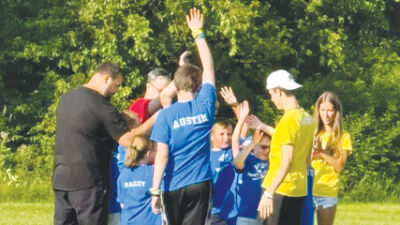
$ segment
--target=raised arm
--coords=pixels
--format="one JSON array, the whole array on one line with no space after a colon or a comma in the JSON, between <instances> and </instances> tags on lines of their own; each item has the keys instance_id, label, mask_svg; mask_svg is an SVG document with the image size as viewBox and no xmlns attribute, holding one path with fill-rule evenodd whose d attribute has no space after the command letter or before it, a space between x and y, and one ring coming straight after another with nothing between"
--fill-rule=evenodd
<instances>
[{"instance_id":1,"label":"raised arm","mask_svg":"<svg viewBox=\"0 0 400 225\"><path fill-rule=\"evenodd\" d=\"M251 143L247 146L241 151L238 154L234 160L234 162L233 163L236 169L241 170L243 169L245 165L245 161L249 154L250 154L251 150L255 148L260 142L264 134L263 133L261 130L257 129L258 130L255 130Z\"/></svg>"},{"instance_id":2,"label":"raised arm","mask_svg":"<svg viewBox=\"0 0 400 225\"><path fill-rule=\"evenodd\" d=\"M237 99L231 87L223 86L220 91L220 94L223 98L226 104L227 104L231 107L234 112L237 119L239 120L239 111ZM245 123L242 128L240 135L241 138L244 139L246 138L248 127L247 123Z\"/></svg>"},{"instance_id":3,"label":"raised arm","mask_svg":"<svg viewBox=\"0 0 400 225\"><path fill-rule=\"evenodd\" d=\"M130 146L132 138L134 135L143 134L149 134L153 125L158 114L158 112L154 114L147 120L142 124L133 128L129 131L120 136L116 141L121 145L127 148Z\"/></svg>"},{"instance_id":4,"label":"raised arm","mask_svg":"<svg viewBox=\"0 0 400 225\"><path fill-rule=\"evenodd\" d=\"M189 58L187 57L189 57L191 53L190 51L186 51L184 52L180 55L179 62L178 61L179 66L183 66L185 64L189 62Z\"/></svg>"},{"instance_id":5,"label":"raised arm","mask_svg":"<svg viewBox=\"0 0 400 225\"><path fill-rule=\"evenodd\" d=\"M232 135L232 150L233 156L235 159L240 150L239 149L240 144L239 141L240 134L243 126L245 122L246 118L249 113L249 106L247 101L242 102L244 103L239 104L238 109L239 107L239 118Z\"/></svg>"},{"instance_id":6,"label":"raised arm","mask_svg":"<svg viewBox=\"0 0 400 225\"><path fill-rule=\"evenodd\" d=\"M267 134L271 136L272 136L275 130L274 128L266 124L262 123L259 119L259 118L252 114L248 116L246 121L250 128L255 129L259 128L260 129Z\"/></svg>"},{"instance_id":7,"label":"raised arm","mask_svg":"<svg viewBox=\"0 0 400 225\"><path fill-rule=\"evenodd\" d=\"M164 108L166 108L172 104L172 100L176 95L176 88L174 82L172 82L174 81L170 82L168 86L165 88L163 90L160 94L159 98L162 106Z\"/></svg>"},{"instance_id":8,"label":"raised arm","mask_svg":"<svg viewBox=\"0 0 400 225\"><path fill-rule=\"evenodd\" d=\"M186 18L187 23L192 32L192 34L195 39L196 43L203 69L202 80L203 84L208 83L215 86L215 77L213 61L211 53L202 30L203 26L203 15L198 8L192 8Z\"/></svg>"}]
</instances>

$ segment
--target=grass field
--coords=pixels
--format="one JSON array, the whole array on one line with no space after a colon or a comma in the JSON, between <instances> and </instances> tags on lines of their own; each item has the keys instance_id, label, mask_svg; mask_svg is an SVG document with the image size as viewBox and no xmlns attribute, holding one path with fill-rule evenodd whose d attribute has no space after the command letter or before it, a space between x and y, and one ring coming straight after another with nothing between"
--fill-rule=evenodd
<instances>
[{"instance_id":1,"label":"grass field","mask_svg":"<svg viewBox=\"0 0 400 225\"><path fill-rule=\"evenodd\" d=\"M335 221L335 225L400 225L400 203L390 203L386 204L380 203L344 203L339 205ZM53 203L12 203L6 202L4 203L0 203L0 225L51 225L52 223Z\"/></svg>"}]
</instances>

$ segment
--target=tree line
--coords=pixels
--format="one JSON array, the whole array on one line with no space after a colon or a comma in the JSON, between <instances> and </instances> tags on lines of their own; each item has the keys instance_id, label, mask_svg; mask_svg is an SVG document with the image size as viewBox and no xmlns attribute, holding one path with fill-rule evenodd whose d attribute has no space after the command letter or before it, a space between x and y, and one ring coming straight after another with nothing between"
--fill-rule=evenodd
<instances>
[{"instance_id":1,"label":"tree line","mask_svg":"<svg viewBox=\"0 0 400 225\"><path fill-rule=\"evenodd\" d=\"M24 185L49 183L51 178L56 119L55 114L60 96L67 91L84 83L97 65L104 61L114 61L123 67L125 77L124 84L112 101L120 110L127 108L129 102L142 94L147 72L156 67L163 67L172 72L177 68L178 55L187 49L192 51L191 61L198 64L193 41L183 19L190 8L194 6L204 11L206 23L205 33L213 53L218 87L231 85L240 100L249 100L252 112L264 121L273 124L281 114L273 108L265 88L265 80L270 71L282 68L291 72L304 87L297 93L300 103L311 112L316 98L324 91L334 91L340 98L344 107L345 128L353 136L353 152L342 174L341 195L349 196L353 199L379 199L383 196L373 197L371 189L384 190L386 198L400 198L400 125L400 26L400 0L270 0L266 1L246 0L164 0L69 0L2 0L0 4L1 15L0 26L0 127L1 134L0 171L4 174L2 182L8 185ZM217 117L234 117L228 106L222 104Z\"/></svg>"}]
</instances>

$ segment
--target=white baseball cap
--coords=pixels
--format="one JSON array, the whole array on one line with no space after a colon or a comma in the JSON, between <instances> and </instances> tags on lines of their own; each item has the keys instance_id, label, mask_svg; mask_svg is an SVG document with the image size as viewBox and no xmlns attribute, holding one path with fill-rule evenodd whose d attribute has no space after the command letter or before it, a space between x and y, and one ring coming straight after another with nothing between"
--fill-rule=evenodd
<instances>
[{"instance_id":1,"label":"white baseball cap","mask_svg":"<svg viewBox=\"0 0 400 225\"><path fill-rule=\"evenodd\" d=\"M274 88L282 88L286 90L293 90L301 87L303 86L297 83L296 83L293 77L290 73L285 70L279 70L272 72L268 77L266 83L266 87L268 90Z\"/></svg>"}]
</instances>

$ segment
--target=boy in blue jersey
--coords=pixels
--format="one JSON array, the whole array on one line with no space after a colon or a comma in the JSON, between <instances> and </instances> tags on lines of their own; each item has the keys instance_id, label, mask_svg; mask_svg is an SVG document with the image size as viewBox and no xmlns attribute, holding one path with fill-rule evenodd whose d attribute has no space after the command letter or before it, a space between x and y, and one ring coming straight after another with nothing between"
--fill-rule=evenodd
<instances>
[{"instance_id":1,"label":"boy in blue jersey","mask_svg":"<svg viewBox=\"0 0 400 225\"><path fill-rule=\"evenodd\" d=\"M196 42L203 68L203 72L198 67L188 63L178 68L174 76L174 84L176 88L178 101L160 112L154 125L151 137L157 144L157 150L154 168L153 186L150 190L152 196L152 210L156 213L160 213L160 204L162 199L162 209L167 224L178 225L186 224L195 225L203 225L206 220L210 206L211 189L210 146L210 131L214 121L215 99L215 81L213 60L203 32L203 16L198 9L192 8L186 18L187 23Z\"/></svg>"},{"instance_id":2,"label":"boy in blue jersey","mask_svg":"<svg viewBox=\"0 0 400 225\"><path fill-rule=\"evenodd\" d=\"M226 220L230 211L235 208L236 204L234 200L235 194L230 192L231 189L234 182L237 177L232 164L233 162L233 155L231 145L232 126L229 120L225 119L221 119L216 121L212 128L211 135L211 139L212 147L210 153L210 161L213 179L212 190L212 200L213 200L211 212L211 225L224 225L228 224ZM228 200L230 207L225 207Z\"/></svg>"},{"instance_id":3,"label":"boy in blue jersey","mask_svg":"<svg viewBox=\"0 0 400 225\"><path fill-rule=\"evenodd\" d=\"M210 159L213 181L212 189L213 191L212 196L213 202L211 212L211 225L225 225L236 224L236 220L238 212L238 206L240 199L238 198L237 187L240 178L233 166L233 159L239 152L232 152L231 143L232 132L233 128L231 122L226 119L221 119L216 121L212 128L211 135L211 142L212 146L210 154ZM222 87L220 93L226 103L231 107L238 119L238 105L236 97L231 87ZM247 127L241 131L241 138L245 138L247 130Z\"/></svg>"},{"instance_id":4,"label":"boy in blue jersey","mask_svg":"<svg viewBox=\"0 0 400 225\"><path fill-rule=\"evenodd\" d=\"M238 172L242 172L242 179L239 185L239 195L241 199L237 221L237 225L262 225L263 221L258 219L257 205L258 207L259 200L262 194L261 182L268 168L268 158L270 142L270 137L258 129L255 130L251 143L238 153L237 158L236 156L233 163ZM246 119L249 113L249 104L245 101L239 105L239 119L234 131L232 138L232 150L237 151L239 150L239 134Z\"/></svg>"},{"instance_id":5,"label":"boy in blue jersey","mask_svg":"<svg viewBox=\"0 0 400 225\"><path fill-rule=\"evenodd\" d=\"M121 205L121 224L125 225L142 224L161 225L161 216L152 212L150 204L151 204L151 196L148 189L152 186L153 166L148 164L154 157L152 148L152 144L147 135L135 135L132 140L132 144L126 151L124 163L126 167L121 173L118 179L118 200Z\"/></svg>"}]
</instances>

